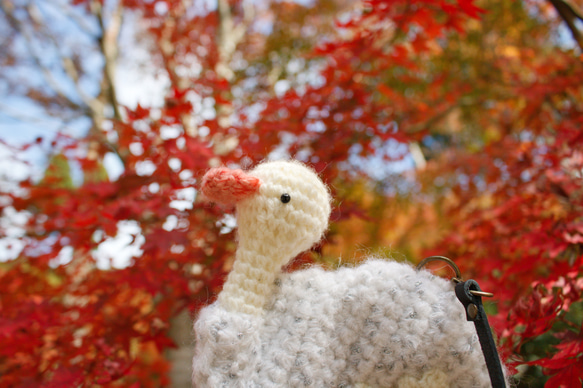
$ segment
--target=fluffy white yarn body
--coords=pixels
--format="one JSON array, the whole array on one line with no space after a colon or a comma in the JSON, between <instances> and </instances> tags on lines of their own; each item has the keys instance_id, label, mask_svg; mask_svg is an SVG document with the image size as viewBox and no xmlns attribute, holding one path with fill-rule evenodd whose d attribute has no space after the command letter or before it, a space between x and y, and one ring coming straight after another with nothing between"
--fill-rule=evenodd
<instances>
[{"instance_id":1,"label":"fluffy white yarn body","mask_svg":"<svg viewBox=\"0 0 583 388\"><path fill-rule=\"evenodd\" d=\"M276 281L272 298L267 302L264 317L228 312L218 302L203 309L195 326L197 344L194 365L194 383L203 387L352 387L363 384L373 387L489 387L490 383L485 363L473 324L467 321L462 304L456 299L452 283L424 271L417 271L406 264L377 260L371 260L356 268L342 268L332 272L314 268L280 276ZM433 373L437 378L419 382L428 374Z\"/></svg>"},{"instance_id":2,"label":"fluffy white yarn body","mask_svg":"<svg viewBox=\"0 0 583 388\"><path fill-rule=\"evenodd\" d=\"M209 171L203 179L202 191L205 196L225 203L236 202L239 240L233 269L215 303L201 310L195 325L196 340L192 382L198 387L390 387L405 388L486 387L491 384L473 323L467 322L462 304L456 299L452 283L424 271L417 271L407 264L373 259L358 267L326 271L316 267L290 274L283 274L280 267L317 242L327 228L330 211L330 197L326 187L312 170L297 162L268 162L260 165L249 173L238 170L216 169Z\"/></svg>"}]
</instances>

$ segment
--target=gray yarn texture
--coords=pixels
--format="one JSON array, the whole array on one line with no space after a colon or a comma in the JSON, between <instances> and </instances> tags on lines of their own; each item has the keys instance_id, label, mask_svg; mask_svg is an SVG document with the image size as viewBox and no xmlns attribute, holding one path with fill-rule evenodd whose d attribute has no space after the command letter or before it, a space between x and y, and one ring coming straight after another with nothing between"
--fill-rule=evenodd
<instances>
[{"instance_id":1,"label":"gray yarn texture","mask_svg":"<svg viewBox=\"0 0 583 388\"><path fill-rule=\"evenodd\" d=\"M217 302L201 310L195 325L196 343L193 364L193 383L199 387L409 387L400 383L403 377L422 378L428 371L439 371L447 376L447 386L465 388L491 386L486 366L473 323L467 321L463 307L455 295L452 282L435 276L424 270L418 271L406 263L372 259L357 267L328 271L315 267L289 274L280 274L273 286L272 293L262 316L227 311Z\"/></svg>"}]
</instances>

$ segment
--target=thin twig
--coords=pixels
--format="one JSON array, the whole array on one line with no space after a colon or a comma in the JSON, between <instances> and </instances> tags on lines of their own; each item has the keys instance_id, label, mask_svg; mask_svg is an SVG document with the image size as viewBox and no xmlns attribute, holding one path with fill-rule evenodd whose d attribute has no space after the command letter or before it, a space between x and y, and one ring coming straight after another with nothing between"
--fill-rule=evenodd
<instances>
[{"instance_id":1,"label":"thin twig","mask_svg":"<svg viewBox=\"0 0 583 388\"><path fill-rule=\"evenodd\" d=\"M74 21L79 28L79 29L83 31L92 37L97 39L98 33L95 28L92 28L87 22L87 20L83 19L80 15L73 11L68 7L57 4L51 0L43 0L47 4L57 9L57 11L64 15L70 20Z\"/></svg>"},{"instance_id":2,"label":"thin twig","mask_svg":"<svg viewBox=\"0 0 583 388\"><path fill-rule=\"evenodd\" d=\"M91 110L93 115L98 111L102 111L104 106L96 99L88 95L83 91L78 82L79 76L78 72L70 58L62 55L59 49L59 43L52 34L44 34L45 38L49 39L53 43L54 49L61 61L62 67L65 72L72 80L76 91L83 102ZM44 25L43 20L39 18L40 13L34 4L30 4L26 9L29 16L33 22L37 23L37 25Z\"/></svg>"},{"instance_id":3,"label":"thin twig","mask_svg":"<svg viewBox=\"0 0 583 388\"><path fill-rule=\"evenodd\" d=\"M9 24L13 29L20 33L23 37L27 48L35 65L40 69L49 87L60 97L66 101L72 107L76 109L84 110L84 107L70 98L60 86L52 73L47 67L43 65L41 58L31 44L33 38L31 34L14 15L14 6L9 1L5 0L0 3L0 8L5 14Z\"/></svg>"}]
</instances>

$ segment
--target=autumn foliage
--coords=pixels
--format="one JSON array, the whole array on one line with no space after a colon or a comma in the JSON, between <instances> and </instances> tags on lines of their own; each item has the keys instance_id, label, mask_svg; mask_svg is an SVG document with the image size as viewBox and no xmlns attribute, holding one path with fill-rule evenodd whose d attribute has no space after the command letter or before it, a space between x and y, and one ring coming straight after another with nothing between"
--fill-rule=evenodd
<instances>
[{"instance_id":1,"label":"autumn foliage","mask_svg":"<svg viewBox=\"0 0 583 388\"><path fill-rule=\"evenodd\" d=\"M335 201L331 227L323 244L299 258L288 271L316 261L333 268L343 261L356 261L373 252L417 262L429 254L445 255L455 260L465 275L496 295L487 307L501 350L520 386L579 387L583 373L583 63L576 31L557 10L571 9L577 15L577 3L536 0L372 0L362 2L339 0L252 2L218 0L216 7L202 2L129 0L117 1L78 0L59 3L60 11L86 31L90 43L60 51L62 61L47 65L34 49L40 42L56 48L58 42L45 40L52 27L47 7L24 1L0 2L6 37L28 43L25 53L5 40L0 80L16 95L25 96L54 118L85 117L89 123L81 136L66 129L26 145L12 145L9 133L0 134L17 159L26 151L47 154L44 174L2 187L0 232L20 244L16 255L0 264L0 385L9 387L120 386L154 387L171 385L169 349L190 344L191 337L178 344L170 335L173 318L186 309L191 315L214 299L230 268L235 245L231 208L207 203L196 194L205 170L220 165L248 168L267 158L292 157L312 165L332 188ZM131 63L145 77L165 80L157 100L123 101L121 88L140 88L116 78L115 72ZM99 262L95 252L130 225L131 245L139 248L128 263L116 265L115 252ZM12 70L35 65L46 81L15 84ZM126 55L120 46L122 27L134 31L132 44L146 52L145 58ZM122 166L120 176L108 175L107 159ZM85 50L101 58L98 67L84 63ZM86 92L84 77L96 77L97 92ZM17 228L12 221L17 214L26 220Z\"/></svg>"}]
</instances>

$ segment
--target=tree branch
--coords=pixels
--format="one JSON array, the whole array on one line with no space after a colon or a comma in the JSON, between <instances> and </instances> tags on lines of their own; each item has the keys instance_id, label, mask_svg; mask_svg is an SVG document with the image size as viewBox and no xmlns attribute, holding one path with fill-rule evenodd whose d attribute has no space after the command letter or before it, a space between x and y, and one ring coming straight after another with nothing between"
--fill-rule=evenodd
<instances>
[{"instance_id":1,"label":"tree branch","mask_svg":"<svg viewBox=\"0 0 583 388\"><path fill-rule=\"evenodd\" d=\"M14 5L7 0L5 0L0 3L0 7L6 16L9 24L14 30L21 34L24 39L27 48L31 56L32 60L42 73L44 78L51 90L57 94L57 96L61 98L74 109L84 110L85 108L70 98L61 87L50 70L45 66L43 64L39 55L33 47L31 43L33 39L33 37L30 32L26 29L14 14ZM32 17L29 11L27 16Z\"/></svg>"},{"instance_id":2,"label":"tree branch","mask_svg":"<svg viewBox=\"0 0 583 388\"><path fill-rule=\"evenodd\" d=\"M576 20L583 21L583 15L581 11L577 9L575 5L571 3L567 0L548 0L554 7L557 11L559 15L567 25L574 39L583 53L583 33L579 30L575 24Z\"/></svg>"},{"instance_id":3,"label":"tree branch","mask_svg":"<svg viewBox=\"0 0 583 388\"><path fill-rule=\"evenodd\" d=\"M219 60L216 66L216 72L221 76L229 81L233 79L234 75L228 64L239 43L240 43L248 29L254 17L254 9L253 5L249 4L244 7L244 15L243 20L239 25L235 25L228 0L218 0L219 31L217 44L219 53Z\"/></svg>"},{"instance_id":4,"label":"tree branch","mask_svg":"<svg viewBox=\"0 0 583 388\"><path fill-rule=\"evenodd\" d=\"M115 118L119 120L123 120L123 118L117 98L115 79L116 64L118 53L118 38L120 33L122 21L123 6L120 0L115 10L107 27L104 22L103 8L100 2L96 1L92 1L91 5L92 11L97 18L102 33L98 39L100 47L104 57L105 62L104 69L104 75L107 85L107 97L113 109Z\"/></svg>"},{"instance_id":5,"label":"tree branch","mask_svg":"<svg viewBox=\"0 0 583 388\"><path fill-rule=\"evenodd\" d=\"M78 82L79 74L73 62L70 57L62 56L58 48L60 43L50 34L43 35L52 42L56 52L60 58L62 67L65 72L71 79L77 93L82 101L90 110L89 114L93 117L99 112L103 112L103 105L99 100L88 95L83 91ZM35 5L31 4L26 8L28 14L32 21L39 25L44 25L43 21L40 17L40 13Z\"/></svg>"},{"instance_id":6,"label":"tree branch","mask_svg":"<svg viewBox=\"0 0 583 388\"><path fill-rule=\"evenodd\" d=\"M97 37L97 32L95 28L93 28L88 24L86 20L79 16L79 14L73 11L69 7L64 7L60 4L56 4L53 0L43 0L52 7L53 7L59 12L67 16L68 19L74 21L80 30L93 37Z\"/></svg>"}]
</instances>

